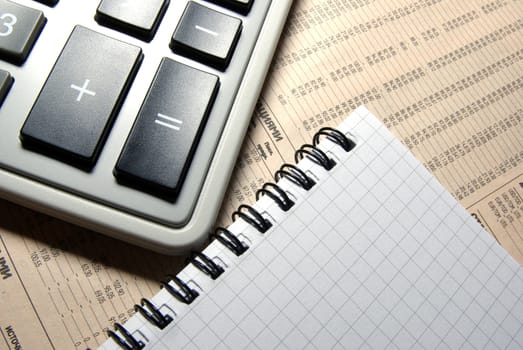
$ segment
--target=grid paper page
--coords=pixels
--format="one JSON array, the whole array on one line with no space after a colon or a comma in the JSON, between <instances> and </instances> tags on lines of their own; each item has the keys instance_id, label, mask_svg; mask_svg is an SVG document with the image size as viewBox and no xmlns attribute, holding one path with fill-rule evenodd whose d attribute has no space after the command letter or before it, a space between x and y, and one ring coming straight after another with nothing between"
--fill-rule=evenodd
<instances>
[{"instance_id":1,"label":"grid paper page","mask_svg":"<svg viewBox=\"0 0 523 350\"><path fill-rule=\"evenodd\" d=\"M282 179L279 184L293 195L297 204L286 214L264 196L255 207L276 223L267 233L261 234L240 219L229 228L251 246L239 259L217 242L210 245L204 252L225 268L225 273L214 282L190 265L178 275L202 293L189 307L179 303L163 290L151 300L163 311L174 315L175 321L161 332L138 315L125 325L135 337L144 341L147 349L338 349L523 349L523 270L373 115L361 106L338 128L344 132L351 132L358 146L347 155L328 140L319 144L339 163L329 173L305 159L298 164L319 181L308 193ZM107 349L116 349L116 345L110 340L103 345Z\"/></svg>"}]
</instances>

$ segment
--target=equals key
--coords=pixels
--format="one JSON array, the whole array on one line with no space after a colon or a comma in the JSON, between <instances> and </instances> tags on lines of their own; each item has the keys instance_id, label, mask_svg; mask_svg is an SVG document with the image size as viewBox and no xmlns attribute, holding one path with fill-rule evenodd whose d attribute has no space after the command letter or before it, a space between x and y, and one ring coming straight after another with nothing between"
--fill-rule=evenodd
<instances>
[{"instance_id":1,"label":"equals key","mask_svg":"<svg viewBox=\"0 0 523 350\"><path fill-rule=\"evenodd\" d=\"M170 200L174 199L180 190L215 99L219 86L219 80L217 76L188 66L164 57L161 63L115 167L114 173L119 182L135 187L144 188L160 196Z\"/></svg>"}]
</instances>

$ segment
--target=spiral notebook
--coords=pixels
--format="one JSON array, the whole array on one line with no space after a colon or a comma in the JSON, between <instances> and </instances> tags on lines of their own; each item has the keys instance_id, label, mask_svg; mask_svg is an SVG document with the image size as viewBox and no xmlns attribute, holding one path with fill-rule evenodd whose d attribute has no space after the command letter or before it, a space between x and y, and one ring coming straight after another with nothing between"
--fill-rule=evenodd
<instances>
[{"instance_id":1,"label":"spiral notebook","mask_svg":"<svg viewBox=\"0 0 523 350\"><path fill-rule=\"evenodd\" d=\"M236 220L227 228L218 228L214 234L216 239L201 252L194 254L190 263L176 275L162 282L162 289L150 300L142 299L136 307L137 313L124 325L116 324L102 349L357 349L441 349L519 349L523 348L523 270L384 126L381 122L363 107L359 107L337 129L321 128L310 144L303 146L296 154L297 166L285 163L275 175L276 184L264 185L254 206L242 205L234 215Z\"/></svg>"}]
</instances>

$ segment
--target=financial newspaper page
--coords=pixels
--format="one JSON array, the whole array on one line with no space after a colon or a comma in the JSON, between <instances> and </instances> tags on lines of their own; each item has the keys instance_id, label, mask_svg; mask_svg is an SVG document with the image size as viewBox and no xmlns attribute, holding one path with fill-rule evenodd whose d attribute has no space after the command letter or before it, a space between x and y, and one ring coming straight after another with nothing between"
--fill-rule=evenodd
<instances>
[{"instance_id":1,"label":"financial newspaper page","mask_svg":"<svg viewBox=\"0 0 523 350\"><path fill-rule=\"evenodd\" d=\"M310 143L315 132L323 126L336 126L357 106L364 104L388 126L392 131L469 211L519 262L523 262L523 0L472 0L460 1L438 0L296 0L247 136L217 225L228 225L232 212L242 203L254 203L256 190L272 179L275 172L283 163L294 163L294 150L306 143ZM106 332L116 322L124 323L134 312L134 305L158 292L159 281L183 266L185 257L165 257L76 227L0 200L0 349L77 349L94 348L106 339Z\"/></svg>"}]
</instances>

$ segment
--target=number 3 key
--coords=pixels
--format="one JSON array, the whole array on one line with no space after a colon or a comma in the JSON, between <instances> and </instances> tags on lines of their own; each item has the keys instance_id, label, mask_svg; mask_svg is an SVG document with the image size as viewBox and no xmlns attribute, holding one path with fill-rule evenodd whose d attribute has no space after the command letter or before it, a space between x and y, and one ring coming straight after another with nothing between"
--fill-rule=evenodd
<instances>
[{"instance_id":1,"label":"number 3 key","mask_svg":"<svg viewBox=\"0 0 523 350\"><path fill-rule=\"evenodd\" d=\"M0 59L19 65L23 64L27 57L46 22L43 12L5 0L0 0Z\"/></svg>"}]
</instances>

